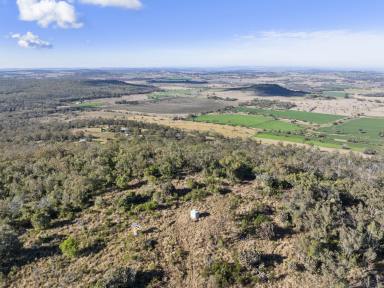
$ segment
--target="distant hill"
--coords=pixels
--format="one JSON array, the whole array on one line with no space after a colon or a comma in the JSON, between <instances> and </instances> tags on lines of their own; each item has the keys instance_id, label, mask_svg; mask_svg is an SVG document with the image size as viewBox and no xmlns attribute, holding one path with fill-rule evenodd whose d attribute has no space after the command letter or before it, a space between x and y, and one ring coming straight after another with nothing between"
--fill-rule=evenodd
<instances>
[{"instance_id":1,"label":"distant hill","mask_svg":"<svg viewBox=\"0 0 384 288\"><path fill-rule=\"evenodd\" d=\"M249 86L245 87L231 88L227 90L232 91L246 91L253 92L257 95L262 96L283 96L288 97L303 96L307 94L308 94L308 92L292 90L277 84L256 84Z\"/></svg>"},{"instance_id":2,"label":"distant hill","mask_svg":"<svg viewBox=\"0 0 384 288\"><path fill-rule=\"evenodd\" d=\"M98 80L87 80L83 81L84 84L91 85L102 85L100 86L109 85L121 85L125 86L128 85L132 85L123 81L110 79L100 80L96 79Z\"/></svg>"},{"instance_id":3,"label":"distant hill","mask_svg":"<svg viewBox=\"0 0 384 288\"><path fill-rule=\"evenodd\" d=\"M209 82L205 81L196 80L186 79L152 79L147 81L149 83L151 83L156 84L154 83L163 84L206 84Z\"/></svg>"}]
</instances>

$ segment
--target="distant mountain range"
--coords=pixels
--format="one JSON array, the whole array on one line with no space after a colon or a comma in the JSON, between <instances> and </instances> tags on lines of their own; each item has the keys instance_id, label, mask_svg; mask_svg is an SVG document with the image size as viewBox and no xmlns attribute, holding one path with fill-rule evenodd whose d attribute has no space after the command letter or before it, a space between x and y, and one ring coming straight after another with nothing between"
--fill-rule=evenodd
<instances>
[{"instance_id":1,"label":"distant mountain range","mask_svg":"<svg viewBox=\"0 0 384 288\"><path fill-rule=\"evenodd\" d=\"M243 87L233 88L227 89L230 91L243 91L254 92L256 95L261 96L278 96L293 97L297 97L304 96L310 92L293 90L289 89L277 84L256 84L254 85Z\"/></svg>"}]
</instances>

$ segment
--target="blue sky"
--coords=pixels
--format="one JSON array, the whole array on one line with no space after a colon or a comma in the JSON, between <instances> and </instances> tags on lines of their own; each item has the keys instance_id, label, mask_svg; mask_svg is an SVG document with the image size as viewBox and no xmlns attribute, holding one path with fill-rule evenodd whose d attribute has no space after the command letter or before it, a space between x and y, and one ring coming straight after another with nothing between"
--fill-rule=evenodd
<instances>
[{"instance_id":1,"label":"blue sky","mask_svg":"<svg viewBox=\"0 0 384 288\"><path fill-rule=\"evenodd\" d=\"M380 0L235 0L45 0L0 0L0 68L57 67L176 67L184 66L213 67L236 66L270 66L384 69L384 1Z\"/></svg>"}]
</instances>

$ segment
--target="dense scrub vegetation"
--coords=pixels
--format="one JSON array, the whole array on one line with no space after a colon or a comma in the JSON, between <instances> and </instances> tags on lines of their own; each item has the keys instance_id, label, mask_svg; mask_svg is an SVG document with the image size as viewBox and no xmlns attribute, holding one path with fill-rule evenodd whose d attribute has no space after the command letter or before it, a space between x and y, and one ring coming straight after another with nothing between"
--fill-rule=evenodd
<instances>
[{"instance_id":1,"label":"dense scrub vegetation","mask_svg":"<svg viewBox=\"0 0 384 288\"><path fill-rule=\"evenodd\" d=\"M250 106L262 109L290 109L296 107L296 104L292 102L275 100L263 99L256 98L249 101L243 102L239 104L240 108L246 106ZM233 111L237 111L237 107L233 107L232 109Z\"/></svg>"},{"instance_id":2,"label":"dense scrub vegetation","mask_svg":"<svg viewBox=\"0 0 384 288\"><path fill-rule=\"evenodd\" d=\"M260 187L261 194L281 203L279 212L260 204L246 211L240 211L233 204L233 219L238 225L238 242L249 237L266 241L273 241L280 236L282 228L294 231L300 236L296 247L300 261L291 265L297 271L305 271L314 275L327 275L333 284L342 287L377 285L382 279L381 270L384 254L384 219L383 215L384 163L380 158L365 159L354 155L329 154L297 147L265 146L250 140L228 140L216 135L214 138L198 133L189 134L161 126L121 120L94 119L81 121L44 123L17 121L2 123L0 143L0 267L4 277L21 264L20 255L27 252L23 246L23 236L28 230L43 231L55 225L59 220L76 219L81 212L91 206L105 207L101 195L112 190L116 192L115 208L133 217L151 213L190 201L201 201L211 195L229 195L233 186L254 182ZM232 261L217 256L205 267L204 276L213 279L218 287L227 287L233 285L249 285L271 281L270 270L272 257L255 250L246 250L233 257ZM133 283L143 283L144 272L125 267L117 267L95 283L95 287L135 287ZM85 136L73 134L72 129L82 127L105 127L119 134L122 127L129 137L123 136L104 144L93 141L79 143L78 139ZM87 248L70 236L61 240L60 251L69 259L82 256ZM145 191L133 191L134 184L146 182L150 184ZM147 240L144 244L147 250L155 249L156 241ZM184 181L185 189L177 189L173 184L175 180ZM280 213L280 228L273 220L273 213ZM166 279L156 275L158 281Z\"/></svg>"}]
</instances>

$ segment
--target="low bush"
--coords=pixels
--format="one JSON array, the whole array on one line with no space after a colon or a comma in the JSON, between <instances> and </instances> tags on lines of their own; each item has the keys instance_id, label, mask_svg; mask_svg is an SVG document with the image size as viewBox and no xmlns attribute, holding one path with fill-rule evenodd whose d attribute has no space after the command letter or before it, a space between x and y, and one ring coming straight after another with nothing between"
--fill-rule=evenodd
<instances>
[{"instance_id":1,"label":"low bush","mask_svg":"<svg viewBox=\"0 0 384 288\"><path fill-rule=\"evenodd\" d=\"M79 242L77 240L70 236L59 245L60 251L61 249L62 254L70 258L73 258L79 255L80 250L79 246Z\"/></svg>"},{"instance_id":2,"label":"low bush","mask_svg":"<svg viewBox=\"0 0 384 288\"><path fill-rule=\"evenodd\" d=\"M41 210L43 211L38 211L32 215L31 219L31 223L33 227L37 230L44 230L50 227L51 221L51 216L47 211Z\"/></svg>"},{"instance_id":3,"label":"low bush","mask_svg":"<svg viewBox=\"0 0 384 288\"><path fill-rule=\"evenodd\" d=\"M249 270L252 270L258 267L262 262L262 253L256 250L252 249L253 250L249 250L241 251L238 258L241 265L245 267Z\"/></svg>"},{"instance_id":4,"label":"low bush","mask_svg":"<svg viewBox=\"0 0 384 288\"><path fill-rule=\"evenodd\" d=\"M255 208L250 211L246 213L240 215L236 217L239 223L240 227L240 235L243 237L250 235L256 236L261 238L270 236L272 237L275 235L271 232L273 231L272 225L270 218L262 208Z\"/></svg>"},{"instance_id":5,"label":"low bush","mask_svg":"<svg viewBox=\"0 0 384 288\"><path fill-rule=\"evenodd\" d=\"M210 195L211 194L204 189L193 189L192 191L186 194L183 198L183 200L188 201L200 201L204 199Z\"/></svg>"},{"instance_id":6,"label":"low bush","mask_svg":"<svg viewBox=\"0 0 384 288\"><path fill-rule=\"evenodd\" d=\"M153 200L134 206L131 210L131 212L136 213L143 212L147 212L156 210L159 206L157 202Z\"/></svg>"},{"instance_id":7,"label":"low bush","mask_svg":"<svg viewBox=\"0 0 384 288\"><path fill-rule=\"evenodd\" d=\"M131 268L127 267L121 267L123 268L112 269L106 272L106 273L103 279L97 282L97 283L94 288L133 288L137 287L137 271Z\"/></svg>"},{"instance_id":8,"label":"low bush","mask_svg":"<svg viewBox=\"0 0 384 288\"><path fill-rule=\"evenodd\" d=\"M216 285L220 288L230 287L234 285L241 285L246 284L250 282L248 275L244 271L244 270L238 262L232 263L227 262L223 261L214 261L212 264L205 268L204 273L203 273L205 277L213 277Z\"/></svg>"},{"instance_id":9,"label":"low bush","mask_svg":"<svg viewBox=\"0 0 384 288\"><path fill-rule=\"evenodd\" d=\"M118 199L117 202L118 207L119 207L125 210L126 211L130 211L136 206L144 203L148 201L149 197L145 196L143 196L134 192L129 192Z\"/></svg>"},{"instance_id":10,"label":"low bush","mask_svg":"<svg viewBox=\"0 0 384 288\"><path fill-rule=\"evenodd\" d=\"M220 160L220 163L224 168L226 174L229 179L234 182L252 180L256 177L253 171L253 168L246 156L240 153L236 153L236 154L229 156L226 157Z\"/></svg>"}]
</instances>

